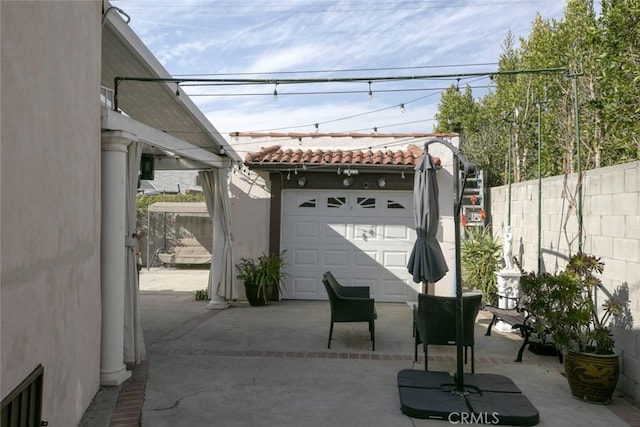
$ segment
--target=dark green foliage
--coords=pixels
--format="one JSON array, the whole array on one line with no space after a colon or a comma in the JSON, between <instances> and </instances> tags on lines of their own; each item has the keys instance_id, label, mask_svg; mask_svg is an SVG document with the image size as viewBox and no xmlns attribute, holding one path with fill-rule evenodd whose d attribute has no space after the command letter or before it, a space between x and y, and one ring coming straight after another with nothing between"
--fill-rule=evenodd
<instances>
[{"instance_id":1,"label":"dark green foliage","mask_svg":"<svg viewBox=\"0 0 640 427\"><path fill-rule=\"evenodd\" d=\"M208 294L208 290L207 289L203 289L201 290L197 290L195 294L195 298L197 301L201 301L199 300L205 301L209 300Z\"/></svg>"},{"instance_id":2,"label":"dark green foliage","mask_svg":"<svg viewBox=\"0 0 640 427\"><path fill-rule=\"evenodd\" d=\"M614 354L614 341L610 329L609 321L621 315L624 305L616 298L609 298L602 306L602 310L598 312L594 299L596 293L602 282L596 275L603 272L604 264L594 256L579 253L571 257L565 270L555 274L546 273L536 274L532 272L523 274L520 283L520 291L526 295L526 302L528 310L536 315L536 325L539 333L549 332L558 349L601 354Z\"/></svg>"},{"instance_id":3,"label":"dark green foliage","mask_svg":"<svg viewBox=\"0 0 640 427\"><path fill-rule=\"evenodd\" d=\"M481 291L485 303L495 304L497 288L495 274L499 269L500 252L502 248L500 244L491 235L489 227L469 227L467 230L467 237L461 241L461 252L462 278L464 286Z\"/></svg>"}]
</instances>

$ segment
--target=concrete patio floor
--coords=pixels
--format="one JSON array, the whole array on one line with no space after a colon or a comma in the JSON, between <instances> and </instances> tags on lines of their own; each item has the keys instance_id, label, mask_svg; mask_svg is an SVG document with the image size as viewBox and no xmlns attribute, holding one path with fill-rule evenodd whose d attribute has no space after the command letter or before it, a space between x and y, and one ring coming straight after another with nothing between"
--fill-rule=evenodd
<instances>
[{"instance_id":1,"label":"concrete patio floor","mask_svg":"<svg viewBox=\"0 0 640 427\"><path fill-rule=\"evenodd\" d=\"M325 301L280 301L264 307L252 307L241 301L224 310L206 310L206 301L195 301L195 291L207 287L207 270L154 269L141 272L141 301L148 361L134 369L133 378L117 388L101 388L80 426L135 426L155 427L172 426L352 426L442 426L451 424L446 421L409 418L400 411L397 374L401 369L424 369L422 351L418 363L413 362L412 314L408 304L377 303L376 351L372 353L366 324L336 324L330 350L326 348L329 328L329 304ZM557 358L525 352L523 364L513 362L522 339L517 334L493 332L491 337L484 336L489 319L488 313L480 311L476 329L476 373L497 373L511 378L540 412L540 426L640 426L640 410L616 394L611 405L592 405L573 399ZM429 369L452 372L456 370L455 347L431 346L429 354Z\"/></svg>"}]
</instances>

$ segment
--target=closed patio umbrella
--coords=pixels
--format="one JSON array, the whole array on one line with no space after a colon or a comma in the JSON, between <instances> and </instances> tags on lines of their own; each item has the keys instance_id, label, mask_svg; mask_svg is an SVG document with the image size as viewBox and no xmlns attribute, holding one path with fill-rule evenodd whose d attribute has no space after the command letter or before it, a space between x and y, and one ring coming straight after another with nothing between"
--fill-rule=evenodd
<instances>
[{"instance_id":1,"label":"closed patio umbrella","mask_svg":"<svg viewBox=\"0 0 640 427\"><path fill-rule=\"evenodd\" d=\"M413 201L414 199L414 214L417 237L407 267L413 277L413 281L417 283L436 282L446 275L448 268L439 243L436 236L439 222L438 188L435 167L432 159L426 149L415 168Z\"/></svg>"},{"instance_id":2,"label":"closed patio umbrella","mask_svg":"<svg viewBox=\"0 0 640 427\"><path fill-rule=\"evenodd\" d=\"M519 389L512 380L505 376L494 374L464 374L463 368L464 322L460 253L460 213L462 196L467 176L475 170L475 165L467 161L457 148L447 141L433 138L425 143L425 156L427 156L427 146L432 143L441 143L453 152L454 204L455 271L456 293L456 373L452 377L448 372L407 369L398 372L398 381L402 412L412 417L447 419L451 422L460 422L466 415L471 417L481 414L492 414L492 423L500 424L529 426L539 424L539 412ZM430 234L432 224L425 224L425 237L420 240L420 234L409 264L409 272L414 271L419 260L420 251L426 251L433 247L429 242L435 241L435 231ZM417 197L419 168L423 158L416 169L416 184L414 191ZM437 186L435 196L426 206L437 206ZM441 278L446 270L446 264L444 269L430 278ZM425 191L425 199L432 194L427 187ZM421 270L417 275L418 278L427 277ZM428 214L425 218L432 219L434 215ZM421 228L417 223L417 231ZM416 205L417 212L420 205ZM431 254L423 256L435 256Z\"/></svg>"}]
</instances>

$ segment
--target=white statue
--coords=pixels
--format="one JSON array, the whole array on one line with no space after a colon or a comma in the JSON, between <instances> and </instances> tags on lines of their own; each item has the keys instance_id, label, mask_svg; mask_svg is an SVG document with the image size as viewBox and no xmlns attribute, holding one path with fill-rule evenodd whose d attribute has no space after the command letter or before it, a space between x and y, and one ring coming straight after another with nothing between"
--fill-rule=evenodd
<instances>
[{"instance_id":1,"label":"white statue","mask_svg":"<svg viewBox=\"0 0 640 427\"><path fill-rule=\"evenodd\" d=\"M506 225L505 230L503 237L503 258L505 265L504 270L513 270L512 253L512 242L513 236L511 232L511 227Z\"/></svg>"}]
</instances>

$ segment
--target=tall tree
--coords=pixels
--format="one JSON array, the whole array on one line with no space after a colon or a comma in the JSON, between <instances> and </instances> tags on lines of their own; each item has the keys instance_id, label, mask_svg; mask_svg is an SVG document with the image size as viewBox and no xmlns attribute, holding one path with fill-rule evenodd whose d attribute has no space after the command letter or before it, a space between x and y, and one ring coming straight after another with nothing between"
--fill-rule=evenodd
<instances>
[{"instance_id":1,"label":"tall tree","mask_svg":"<svg viewBox=\"0 0 640 427\"><path fill-rule=\"evenodd\" d=\"M620 161L636 160L640 158L640 2L636 0L603 0L599 44L599 54L597 58L598 74L598 83L601 88L602 98L602 109L606 138L603 144L603 163L610 164Z\"/></svg>"},{"instance_id":2,"label":"tall tree","mask_svg":"<svg viewBox=\"0 0 640 427\"><path fill-rule=\"evenodd\" d=\"M512 178L515 182L536 177L538 170L537 150L539 141L541 160L539 164L543 177L576 171L578 147L580 151L581 169L586 169L638 159L640 148L640 41L640 0L602 0L602 15L598 18L593 8L594 0L568 0L562 20L544 20L537 14L533 21L530 35L517 41L510 32L502 45L503 52L499 61L499 72L493 80L493 88L483 97L475 101L469 87L460 95L453 86L443 93L439 107L436 130L460 132L465 153L482 168L490 167L489 185L500 185L508 180L507 167L510 163L513 169ZM541 70L564 68L566 72L545 72ZM499 167L505 171L494 172Z\"/></svg>"}]
</instances>

